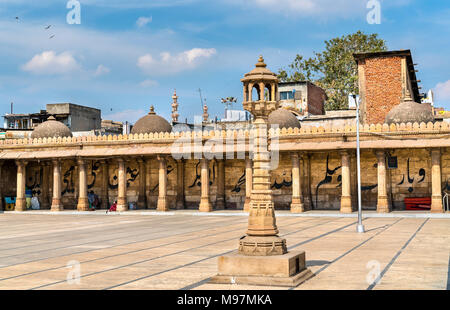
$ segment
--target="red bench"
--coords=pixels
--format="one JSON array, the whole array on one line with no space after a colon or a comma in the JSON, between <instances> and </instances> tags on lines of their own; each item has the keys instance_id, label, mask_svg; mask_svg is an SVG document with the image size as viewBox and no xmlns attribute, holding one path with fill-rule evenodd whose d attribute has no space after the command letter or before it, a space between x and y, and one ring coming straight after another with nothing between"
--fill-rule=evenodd
<instances>
[{"instance_id":1,"label":"red bench","mask_svg":"<svg viewBox=\"0 0 450 310\"><path fill-rule=\"evenodd\" d=\"M419 198L416 197L412 198L405 198L404 201L406 209L407 210L430 210L431 208L431 197L427 197Z\"/></svg>"}]
</instances>

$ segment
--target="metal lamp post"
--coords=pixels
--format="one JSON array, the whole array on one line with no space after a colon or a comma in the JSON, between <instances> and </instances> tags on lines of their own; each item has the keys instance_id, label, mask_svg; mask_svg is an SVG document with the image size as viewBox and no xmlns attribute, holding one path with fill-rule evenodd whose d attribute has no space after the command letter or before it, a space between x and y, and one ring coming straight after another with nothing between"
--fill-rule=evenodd
<instances>
[{"instance_id":1,"label":"metal lamp post","mask_svg":"<svg viewBox=\"0 0 450 310\"><path fill-rule=\"evenodd\" d=\"M356 117L357 139L357 165L358 187L358 217L357 232L362 233L366 232L362 223L362 213L361 192L361 179L360 158L360 144L359 123L359 100L357 100L356 95L352 95L356 103Z\"/></svg>"}]
</instances>

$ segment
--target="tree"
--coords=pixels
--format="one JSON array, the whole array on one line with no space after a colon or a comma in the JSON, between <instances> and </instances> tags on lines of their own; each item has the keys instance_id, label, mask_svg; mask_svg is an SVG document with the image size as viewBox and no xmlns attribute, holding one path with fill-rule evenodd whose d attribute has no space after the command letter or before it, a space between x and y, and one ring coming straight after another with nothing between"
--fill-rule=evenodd
<instances>
[{"instance_id":1,"label":"tree","mask_svg":"<svg viewBox=\"0 0 450 310\"><path fill-rule=\"evenodd\" d=\"M348 94L358 94L358 78L357 65L353 57L353 53L387 51L386 42L378 37L378 34L372 34L368 35L360 31L355 33L325 41L325 50L319 53L315 52L313 57L306 59L298 53L292 64L289 65L287 70L281 68L278 73L278 78L283 82L310 81L323 88L328 95L328 101L325 107L326 110L348 109Z\"/></svg>"}]
</instances>

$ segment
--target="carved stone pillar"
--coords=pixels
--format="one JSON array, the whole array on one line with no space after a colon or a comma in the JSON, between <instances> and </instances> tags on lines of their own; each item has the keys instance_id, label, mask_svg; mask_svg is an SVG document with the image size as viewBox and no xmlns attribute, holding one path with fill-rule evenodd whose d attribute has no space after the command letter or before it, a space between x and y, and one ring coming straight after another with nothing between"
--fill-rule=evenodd
<instances>
[{"instance_id":1,"label":"carved stone pillar","mask_svg":"<svg viewBox=\"0 0 450 310\"><path fill-rule=\"evenodd\" d=\"M26 181L26 168L27 162L23 161L16 161L17 169L17 185L16 200L15 211L26 211L27 207L26 206L26 199L25 195Z\"/></svg>"},{"instance_id":2,"label":"carved stone pillar","mask_svg":"<svg viewBox=\"0 0 450 310\"><path fill-rule=\"evenodd\" d=\"M176 205L176 209L184 209L185 207L185 195L184 190L185 192L184 181L184 169L185 163L184 159L181 159L177 161L177 188Z\"/></svg>"},{"instance_id":3,"label":"carved stone pillar","mask_svg":"<svg viewBox=\"0 0 450 310\"><path fill-rule=\"evenodd\" d=\"M52 198L51 211L61 211L64 209L61 200L61 164L59 160L58 159L54 159L53 161L52 159L53 169L53 183Z\"/></svg>"},{"instance_id":4,"label":"carved stone pillar","mask_svg":"<svg viewBox=\"0 0 450 310\"><path fill-rule=\"evenodd\" d=\"M101 199L102 208L109 209L109 195L108 191L109 187L109 164L107 160L102 160L100 162L102 166L102 176Z\"/></svg>"},{"instance_id":5,"label":"carved stone pillar","mask_svg":"<svg viewBox=\"0 0 450 310\"><path fill-rule=\"evenodd\" d=\"M144 159L141 158L136 161L138 161L139 169L139 188L138 201L138 205L139 209L144 209L147 207L146 198L146 167Z\"/></svg>"},{"instance_id":6,"label":"carved stone pillar","mask_svg":"<svg viewBox=\"0 0 450 310\"><path fill-rule=\"evenodd\" d=\"M377 189L378 187L377 203L377 212L382 213L386 213L390 212L390 208L387 193L387 182L386 159L385 150L376 150L377 164L378 184Z\"/></svg>"},{"instance_id":7,"label":"carved stone pillar","mask_svg":"<svg viewBox=\"0 0 450 310\"><path fill-rule=\"evenodd\" d=\"M441 152L439 148L431 150L431 166L432 190L432 194L431 213L443 213L442 195L441 172Z\"/></svg>"},{"instance_id":8,"label":"carved stone pillar","mask_svg":"<svg viewBox=\"0 0 450 310\"><path fill-rule=\"evenodd\" d=\"M41 188L41 192L40 201L41 209L49 209L51 205L49 201L50 181L51 177L52 179L51 166L48 162L44 162L42 163Z\"/></svg>"},{"instance_id":9,"label":"carved stone pillar","mask_svg":"<svg viewBox=\"0 0 450 310\"><path fill-rule=\"evenodd\" d=\"M305 211L304 208L303 197L302 192L301 179L300 162L299 157L297 153L293 153L291 156L292 160L292 201L290 209L292 213L300 213Z\"/></svg>"},{"instance_id":10,"label":"carved stone pillar","mask_svg":"<svg viewBox=\"0 0 450 310\"><path fill-rule=\"evenodd\" d=\"M117 211L127 211L128 209L127 196L127 174L126 169L125 160L119 157L118 162L118 190L117 207Z\"/></svg>"},{"instance_id":11,"label":"carved stone pillar","mask_svg":"<svg viewBox=\"0 0 450 310\"><path fill-rule=\"evenodd\" d=\"M350 156L348 151L342 151L341 154L342 166L341 171L342 169L342 189L341 202L340 213L352 213L351 185L350 174Z\"/></svg>"},{"instance_id":12,"label":"carved stone pillar","mask_svg":"<svg viewBox=\"0 0 450 310\"><path fill-rule=\"evenodd\" d=\"M212 210L212 205L210 201L210 194L209 173L209 169L208 160L204 158L202 159L201 160L201 199L199 207L199 211L202 212L211 212Z\"/></svg>"},{"instance_id":13,"label":"carved stone pillar","mask_svg":"<svg viewBox=\"0 0 450 310\"><path fill-rule=\"evenodd\" d=\"M244 211L248 212L250 207L250 201L252 189L252 184L253 178L252 173L253 175L253 166L252 159L250 158L246 158L245 161L246 166L245 169L245 178L246 194L244 206Z\"/></svg>"},{"instance_id":14,"label":"carved stone pillar","mask_svg":"<svg viewBox=\"0 0 450 310\"><path fill-rule=\"evenodd\" d=\"M216 203L215 207L217 210L221 210L225 209L225 164L224 160L217 160L218 168L217 189Z\"/></svg>"},{"instance_id":15,"label":"carved stone pillar","mask_svg":"<svg viewBox=\"0 0 450 310\"><path fill-rule=\"evenodd\" d=\"M0 161L0 211L3 211L4 209L4 205L3 188L3 184L2 171L3 161Z\"/></svg>"},{"instance_id":16,"label":"carved stone pillar","mask_svg":"<svg viewBox=\"0 0 450 310\"><path fill-rule=\"evenodd\" d=\"M301 159L303 165L302 165L304 169L304 179L303 177L304 182L303 186L304 192L303 190L304 196L304 206L305 210L312 210L312 202L311 181L311 154L304 154Z\"/></svg>"},{"instance_id":17,"label":"carved stone pillar","mask_svg":"<svg viewBox=\"0 0 450 310\"><path fill-rule=\"evenodd\" d=\"M85 211L89 210L89 204L87 194L87 173L86 164L85 160L81 159L78 159L77 161L79 172L79 194L77 208L78 211Z\"/></svg>"},{"instance_id":18,"label":"carved stone pillar","mask_svg":"<svg viewBox=\"0 0 450 310\"><path fill-rule=\"evenodd\" d=\"M169 211L169 207L167 199L167 159L162 156L158 156L159 166L159 193L157 205L157 210L160 211Z\"/></svg>"}]
</instances>

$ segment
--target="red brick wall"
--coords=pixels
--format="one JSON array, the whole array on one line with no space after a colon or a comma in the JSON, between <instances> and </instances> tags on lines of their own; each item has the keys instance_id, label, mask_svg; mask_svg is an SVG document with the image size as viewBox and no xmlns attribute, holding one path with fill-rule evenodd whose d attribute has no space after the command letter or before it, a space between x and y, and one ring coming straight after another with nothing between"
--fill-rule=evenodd
<instances>
[{"instance_id":1,"label":"red brick wall","mask_svg":"<svg viewBox=\"0 0 450 310\"><path fill-rule=\"evenodd\" d=\"M363 64L365 76L365 105L363 108L365 112L365 123L368 124L384 123L386 115L394 106L400 103L402 95L401 61L402 57L381 57L377 58L369 58L365 60L365 64Z\"/></svg>"}]
</instances>

